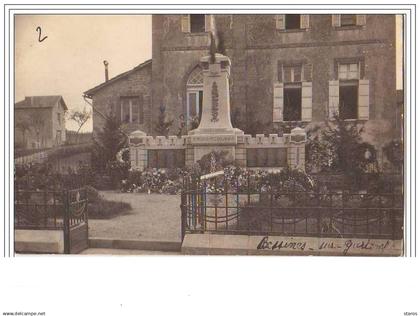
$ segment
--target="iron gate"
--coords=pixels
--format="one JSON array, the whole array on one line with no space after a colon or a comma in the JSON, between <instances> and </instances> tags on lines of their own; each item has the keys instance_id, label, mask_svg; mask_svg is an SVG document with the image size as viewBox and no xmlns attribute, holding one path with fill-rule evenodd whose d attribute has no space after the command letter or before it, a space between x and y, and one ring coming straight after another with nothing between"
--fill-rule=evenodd
<instances>
[{"instance_id":1,"label":"iron gate","mask_svg":"<svg viewBox=\"0 0 420 316\"><path fill-rule=\"evenodd\" d=\"M403 233L403 194L377 193L373 194L359 193L328 192L278 191L252 186L248 178L248 183L241 186L226 180L218 181L186 178L181 196L182 230L182 238L188 233L205 233L260 235L306 236L315 237L360 238L402 239Z\"/></svg>"},{"instance_id":2,"label":"iron gate","mask_svg":"<svg viewBox=\"0 0 420 316\"><path fill-rule=\"evenodd\" d=\"M14 223L15 229L34 230L62 230L64 238L64 253L68 254L73 253L78 253L82 250L88 248L88 203L87 192L85 188L62 191L56 191L46 190L42 191L30 190L16 190L14 202Z\"/></svg>"}]
</instances>

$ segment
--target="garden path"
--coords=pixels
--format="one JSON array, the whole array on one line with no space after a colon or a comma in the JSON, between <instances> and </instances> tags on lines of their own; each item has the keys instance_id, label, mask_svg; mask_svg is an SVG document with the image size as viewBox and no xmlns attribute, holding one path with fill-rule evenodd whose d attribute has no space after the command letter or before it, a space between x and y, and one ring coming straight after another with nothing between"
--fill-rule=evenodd
<instances>
[{"instance_id":1,"label":"garden path","mask_svg":"<svg viewBox=\"0 0 420 316\"><path fill-rule=\"evenodd\" d=\"M110 219L89 219L89 237L102 238L142 240L161 241L181 241L181 228L180 195L175 195L132 193L125 193L106 191L99 192L105 199L119 202L122 201L131 204L132 210L125 214L120 215Z\"/></svg>"}]
</instances>

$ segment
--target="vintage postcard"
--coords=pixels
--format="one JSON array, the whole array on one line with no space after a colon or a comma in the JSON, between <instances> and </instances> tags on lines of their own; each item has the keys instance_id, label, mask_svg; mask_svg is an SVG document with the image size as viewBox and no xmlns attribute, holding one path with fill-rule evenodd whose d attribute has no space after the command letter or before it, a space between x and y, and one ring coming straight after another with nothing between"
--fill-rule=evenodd
<instances>
[{"instance_id":1,"label":"vintage postcard","mask_svg":"<svg viewBox=\"0 0 420 316\"><path fill-rule=\"evenodd\" d=\"M147 315L295 315L352 316L356 315L415 316L419 314L417 243L415 135L416 67L416 4L408 4L306 4L269 4L227 4L216 1L211 4L102 4L94 0L89 4L38 4L31 0L26 4L4 4L4 51L4 107L0 141L5 147L0 173L4 211L0 218L0 264L0 316Z\"/></svg>"}]
</instances>

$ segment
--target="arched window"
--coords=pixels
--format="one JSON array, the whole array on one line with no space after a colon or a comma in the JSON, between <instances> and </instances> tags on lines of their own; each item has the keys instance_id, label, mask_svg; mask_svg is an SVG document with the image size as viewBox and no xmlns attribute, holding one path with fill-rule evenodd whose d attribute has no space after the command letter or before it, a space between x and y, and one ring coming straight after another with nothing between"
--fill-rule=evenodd
<instances>
[{"instance_id":1,"label":"arched window","mask_svg":"<svg viewBox=\"0 0 420 316\"><path fill-rule=\"evenodd\" d=\"M187 124L191 124L191 121L197 118L200 120L201 118L203 98L203 75L201 66L196 66L191 72L188 79L186 87L187 103L187 111L186 116L187 120Z\"/></svg>"}]
</instances>

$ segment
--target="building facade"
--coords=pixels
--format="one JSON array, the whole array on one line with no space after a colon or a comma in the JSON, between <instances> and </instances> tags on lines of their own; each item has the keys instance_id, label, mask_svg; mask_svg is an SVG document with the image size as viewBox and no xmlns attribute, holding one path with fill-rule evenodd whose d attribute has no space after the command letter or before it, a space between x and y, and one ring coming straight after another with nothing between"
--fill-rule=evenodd
<instances>
[{"instance_id":1,"label":"building facade","mask_svg":"<svg viewBox=\"0 0 420 316\"><path fill-rule=\"evenodd\" d=\"M133 113L142 113L143 121L137 127L148 134L156 134L154 127L158 119L160 107L165 106L167 118L174 121L169 134L178 134L182 123L190 124L195 118L200 117L203 95L203 78L199 62L201 57L209 54L210 34L214 34L218 44L218 50L229 57L232 63L230 82L232 117L235 125L250 133L288 132L295 126L306 127L332 118L337 115L344 119L357 122L364 126L364 139L379 146L397 135L395 128L396 76L395 15L237 15L154 15L152 19L152 61L86 92L86 96L92 98L94 105L104 111L112 108L125 121L128 113L131 124ZM133 110L133 105L127 106L126 97L141 95L143 100L138 110ZM99 113L94 113L94 129L99 128L101 119ZM245 129L251 125L255 127L251 132Z\"/></svg>"},{"instance_id":2,"label":"building facade","mask_svg":"<svg viewBox=\"0 0 420 316\"><path fill-rule=\"evenodd\" d=\"M117 76L109 80L106 78L105 82L85 92L84 97L92 100L93 110L93 132L94 134L101 130L103 126L105 117L111 114L116 116L124 126L127 131L142 130L147 131L151 130L151 99L150 95L151 91L151 78L152 64L150 59L132 69Z\"/></svg>"},{"instance_id":3,"label":"building facade","mask_svg":"<svg viewBox=\"0 0 420 316\"><path fill-rule=\"evenodd\" d=\"M66 141L65 114L68 108L62 96L30 96L21 101L16 103L14 112L15 116L15 146L22 148L32 149L47 148L62 145Z\"/></svg>"}]
</instances>

